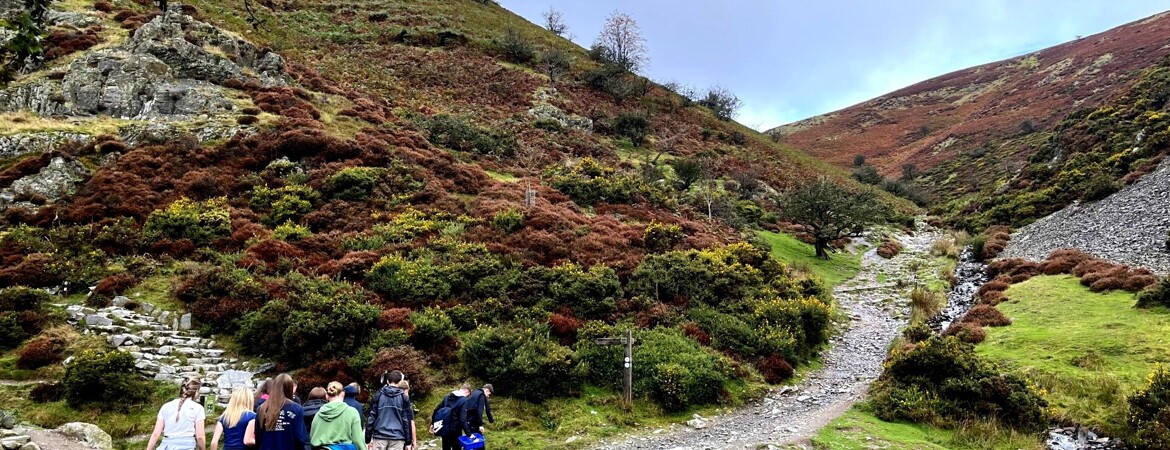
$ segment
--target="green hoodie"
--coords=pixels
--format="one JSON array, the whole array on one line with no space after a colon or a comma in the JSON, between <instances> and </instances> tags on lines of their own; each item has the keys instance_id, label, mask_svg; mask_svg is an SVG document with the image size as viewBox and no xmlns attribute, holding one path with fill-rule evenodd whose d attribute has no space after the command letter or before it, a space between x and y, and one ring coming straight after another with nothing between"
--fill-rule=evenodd
<instances>
[{"instance_id":1,"label":"green hoodie","mask_svg":"<svg viewBox=\"0 0 1170 450\"><path fill-rule=\"evenodd\" d=\"M363 431L361 427L361 420L356 410L343 402L330 402L321 407L312 422L310 437L311 444L314 448L331 444L346 443L352 443L360 450L367 450Z\"/></svg>"}]
</instances>

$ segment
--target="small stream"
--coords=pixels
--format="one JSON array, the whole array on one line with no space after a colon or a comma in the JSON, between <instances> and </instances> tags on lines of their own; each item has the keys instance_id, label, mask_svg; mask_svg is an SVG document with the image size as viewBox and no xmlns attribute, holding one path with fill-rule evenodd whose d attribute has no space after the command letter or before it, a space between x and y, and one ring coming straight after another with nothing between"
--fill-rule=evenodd
<instances>
[{"instance_id":1,"label":"small stream","mask_svg":"<svg viewBox=\"0 0 1170 450\"><path fill-rule=\"evenodd\" d=\"M941 312L927 321L928 325L937 332L944 330L955 320L959 318L976 304L975 294L978 290L988 279L985 271L986 265L975 258L970 247L965 247L960 256L955 272L956 283L948 294L947 304Z\"/></svg>"},{"instance_id":2,"label":"small stream","mask_svg":"<svg viewBox=\"0 0 1170 450\"><path fill-rule=\"evenodd\" d=\"M955 272L956 283L949 293L946 306L940 313L927 321L928 325L937 332L943 331L954 321L960 318L977 303L976 292L989 278L985 272L986 264L976 260L970 247L966 247L961 254ZM1088 430L1079 427L1073 428L1054 427L1049 430L1045 443L1048 450L1111 450L1125 448L1121 443L1106 437L1101 437Z\"/></svg>"}]
</instances>

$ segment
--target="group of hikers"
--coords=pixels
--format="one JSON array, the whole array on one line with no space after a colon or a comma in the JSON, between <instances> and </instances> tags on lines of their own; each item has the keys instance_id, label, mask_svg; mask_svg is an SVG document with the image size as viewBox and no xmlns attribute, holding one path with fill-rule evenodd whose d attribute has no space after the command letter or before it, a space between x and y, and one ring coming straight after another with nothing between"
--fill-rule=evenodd
<instances>
[{"instance_id":1,"label":"group of hikers","mask_svg":"<svg viewBox=\"0 0 1170 450\"><path fill-rule=\"evenodd\" d=\"M401 371L393 370L381 374L381 386L371 399L367 410L357 399L361 388L356 382L345 386L336 381L310 389L305 403L297 397L297 384L289 374L282 374L262 383L254 394L249 388L235 388L222 415L216 420L210 450L224 449L229 450L416 450L418 442L414 408L409 395L409 382ZM183 380L178 398L162 405L145 450L206 450L206 412L199 399L202 383L198 380ZM465 384L446 395L433 412L429 431L442 439L442 450L460 450L464 448L460 437L484 433L484 419L493 423L489 400L494 389L490 383L475 391Z\"/></svg>"}]
</instances>

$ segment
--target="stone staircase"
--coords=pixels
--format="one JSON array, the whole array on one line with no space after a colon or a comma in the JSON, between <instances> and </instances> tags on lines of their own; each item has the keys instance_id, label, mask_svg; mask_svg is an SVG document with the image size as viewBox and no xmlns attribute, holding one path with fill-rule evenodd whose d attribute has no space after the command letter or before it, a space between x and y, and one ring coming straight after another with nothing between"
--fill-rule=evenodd
<instances>
[{"instance_id":1,"label":"stone staircase","mask_svg":"<svg viewBox=\"0 0 1170 450\"><path fill-rule=\"evenodd\" d=\"M191 314L179 315L143 302L136 302L120 296L114 299L113 306L97 309L76 305L65 306L68 321L84 333L102 336L116 350L129 353L136 359L136 368L143 377L179 384L183 379L198 377L203 381L202 395L213 396L220 405L225 405L233 388L253 385L253 373L260 367L230 356L212 339L203 338L191 329ZM125 307L138 304L134 311Z\"/></svg>"}]
</instances>

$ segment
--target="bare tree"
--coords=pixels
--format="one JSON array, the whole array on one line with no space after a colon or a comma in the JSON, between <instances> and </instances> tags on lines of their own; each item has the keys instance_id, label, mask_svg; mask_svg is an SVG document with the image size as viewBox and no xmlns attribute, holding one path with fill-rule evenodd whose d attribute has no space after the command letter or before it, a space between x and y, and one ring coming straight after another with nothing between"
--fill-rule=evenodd
<instances>
[{"instance_id":1,"label":"bare tree","mask_svg":"<svg viewBox=\"0 0 1170 450\"><path fill-rule=\"evenodd\" d=\"M715 86L708 89L706 96L696 101L702 106L706 107L712 111L716 117L721 120L728 121L736 115L738 110L742 105L742 101L727 89L720 86Z\"/></svg>"},{"instance_id":2,"label":"bare tree","mask_svg":"<svg viewBox=\"0 0 1170 450\"><path fill-rule=\"evenodd\" d=\"M646 53L647 49L638 24L631 16L615 11L607 19L604 27L594 44L594 48L598 55L606 62L613 64L622 70L632 72L642 68L648 60Z\"/></svg>"},{"instance_id":3,"label":"bare tree","mask_svg":"<svg viewBox=\"0 0 1170 450\"><path fill-rule=\"evenodd\" d=\"M568 29L567 25L564 21L563 14L559 11L551 7L551 8L542 14L545 22L545 27L550 31L559 36L564 36Z\"/></svg>"}]
</instances>

